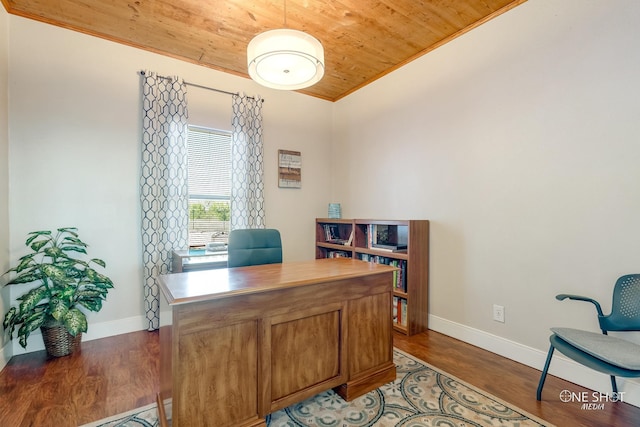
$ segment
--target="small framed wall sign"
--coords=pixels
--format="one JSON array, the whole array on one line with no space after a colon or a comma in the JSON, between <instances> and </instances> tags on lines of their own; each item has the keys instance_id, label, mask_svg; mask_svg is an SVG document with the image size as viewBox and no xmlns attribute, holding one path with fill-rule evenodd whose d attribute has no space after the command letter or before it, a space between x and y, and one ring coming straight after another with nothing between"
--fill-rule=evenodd
<instances>
[{"instance_id":1,"label":"small framed wall sign","mask_svg":"<svg viewBox=\"0 0 640 427\"><path fill-rule=\"evenodd\" d=\"M278 184L280 188L301 188L301 153L296 151L282 150L278 150Z\"/></svg>"}]
</instances>

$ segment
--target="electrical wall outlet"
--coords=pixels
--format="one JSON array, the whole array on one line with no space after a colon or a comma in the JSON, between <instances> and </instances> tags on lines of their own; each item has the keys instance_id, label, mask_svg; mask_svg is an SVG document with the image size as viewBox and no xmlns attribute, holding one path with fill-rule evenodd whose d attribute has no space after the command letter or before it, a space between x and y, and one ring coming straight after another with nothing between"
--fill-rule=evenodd
<instances>
[{"instance_id":1,"label":"electrical wall outlet","mask_svg":"<svg viewBox=\"0 0 640 427\"><path fill-rule=\"evenodd\" d=\"M495 321L504 323L505 319L504 306L503 306L495 304L493 306L493 320Z\"/></svg>"}]
</instances>

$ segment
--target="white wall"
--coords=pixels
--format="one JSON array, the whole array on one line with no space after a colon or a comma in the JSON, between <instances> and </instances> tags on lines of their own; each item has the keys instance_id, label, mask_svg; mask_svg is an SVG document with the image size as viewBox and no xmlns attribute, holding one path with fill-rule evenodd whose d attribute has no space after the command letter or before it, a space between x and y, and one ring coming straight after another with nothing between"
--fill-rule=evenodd
<instances>
[{"instance_id":1,"label":"white wall","mask_svg":"<svg viewBox=\"0 0 640 427\"><path fill-rule=\"evenodd\" d=\"M585 294L599 299L609 311L613 283L619 275L639 272L640 150L640 34L636 26L640 16L640 1L618 0L615 7L603 0L531 0L336 103L334 110L334 172L333 199L342 202L344 216L431 220L430 326L541 369L551 326L586 327L598 331L594 308L584 303L555 301L554 296L562 292ZM505 324L492 321L492 304L505 306ZM608 378L598 374L598 386L608 390ZM583 370L572 380L586 383Z\"/></svg>"},{"instance_id":2,"label":"white wall","mask_svg":"<svg viewBox=\"0 0 640 427\"><path fill-rule=\"evenodd\" d=\"M0 96L0 274L4 273L9 267L9 244L8 197L9 193L8 170L9 159L8 146L8 65L9 61L8 52L9 35L8 28L8 15L4 9L0 7L0 94L5 94ZM6 277L0 277L0 320L4 318L9 306L9 289L3 286L6 281ZM10 351L4 333L0 337L0 369L6 364L10 356Z\"/></svg>"},{"instance_id":3,"label":"white wall","mask_svg":"<svg viewBox=\"0 0 640 427\"><path fill-rule=\"evenodd\" d=\"M295 93L265 89L249 80L19 17L10 16L9 123L11 129L9 170L12 184L9 196L10 230L10 254L13 261L25 253L24 242L27 232L69 226L78 226L80 235L90 246L90 254L107 262L106 272L116 283L100 313L90 313L88 339L144 328L139 205L138 193L140 148L140 69L150 69L164 75L178 75L190 82L234 92L239 91L264 97L265 190L267 226L280 228L283 239L285 261L314 258L314 217L325 215L330 189L323 178L330 166L331 103ZM190 118L197 124L228 128L232 97L188 86ZM278 189L277 184L277 149L301 150L303 162L302 190ZM42 349L40 337L33 337L27 350ZM12 300L24 291L12 289ZM23 351L14 340L14 353Z\"/></svg>"}]
</instances>

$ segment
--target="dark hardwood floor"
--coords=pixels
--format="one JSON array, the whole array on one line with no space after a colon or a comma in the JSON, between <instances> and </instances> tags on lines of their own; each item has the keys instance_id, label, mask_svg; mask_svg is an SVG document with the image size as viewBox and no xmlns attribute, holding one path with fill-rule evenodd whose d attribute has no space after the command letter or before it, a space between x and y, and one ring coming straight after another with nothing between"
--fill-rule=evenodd
<instances>
[{"instance_id":1,"label":"dark hardwood floor","mask_svg":"<svg viewBox=\"0 0 640 427\"><path fill-rule=\"evenodd\" d=\"M103 339L83 342L81 351L75 355L48 360L44 351L13 357L0 374L0 427L36 426L41 427L74 427L154 402L159 383L159 345L157 332L141 331ZM562 403L559 398L560 391L566 389L579 393L585 389L552 376L548 377L541 402L536 402L535 393L540 372L536 370L435 332L430 331L410 337L394 334L395 346L462 380L490 393L560 427L569 426L599 427L608 426L623 427L640 426L640 409L625 403L606 403L604 409L591 411L581 409L580 403Z\"/></svg>"},{"instance_id":2,"label":"dark hardwood floor","mask_svg":"<svg viewBox=\"0 0 640 427\"><path fill-rule=\"evenodd\" d=\"M154 402L159 385L159 341L157 332L140 331L108 338L82 342L81 351L72 355L48 360L44 350L13 357L0 374L0 426L5 427L74 427Z\"/></svg>"}]
</instances>

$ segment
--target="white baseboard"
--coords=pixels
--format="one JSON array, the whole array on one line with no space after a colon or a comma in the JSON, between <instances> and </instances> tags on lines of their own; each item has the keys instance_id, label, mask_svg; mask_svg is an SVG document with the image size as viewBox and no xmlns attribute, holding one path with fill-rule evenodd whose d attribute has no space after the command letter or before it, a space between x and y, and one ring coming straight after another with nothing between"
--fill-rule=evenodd
<instances>
[{"instance_id":1,"label":"white baseboard","mask_svg":"<svg viewBox=\"0 0 640 427\"><path fill-rule=\"evenodd\" d=\"M136 316L128 318L105 322L90 324L87 333L83 334L82 341L88 341L147 329L147 319L143 316ZM12 355L17 355L37 351L44 350L44 344L39 330L32 332L29 338L26 349L22 348L15 337L11 343L4 347L11 347Z\"/></svg>"},{"instance_id":2,"label":"white baseboard","mask_svg":"<svg viewBox=\"0 0 640 427\"><path fill-rule=\"evenodd\" d=\"M12 347L10 342L7 342L0 350L0 370L2 370L7 364L12 356L11 351L11 347Z\"/></svg>"},{"instance_id":3,"label":"white baseboard","mask_svg":"<svg viewBox=\"0 0 640 427\"><path fill-rule=\"evenodd\" d=\"M429 328L436 331L510 359L541 371L544 366L548 349L540 350L523 345L517 342L435 316L429 314ZM608 376L585 367L565 357L556 350L549 369L550 374L606 395L611 396L611 384ZM617 377L618 391L625 393L621 396L623 401L640 408L640 383L635 379ZM543 390L543 399L559 399L559 396L547 396ZM531 389L531 399L535 399L536 389ZM578 390L567 390L572 393ZM455 371L450 373L455 376Z\"/></svg>"}]
</instances>

